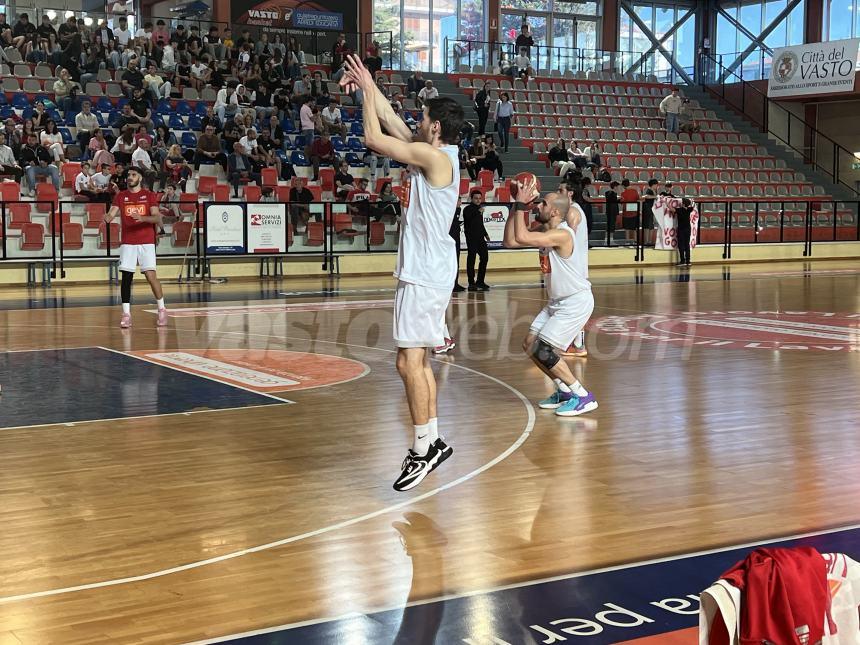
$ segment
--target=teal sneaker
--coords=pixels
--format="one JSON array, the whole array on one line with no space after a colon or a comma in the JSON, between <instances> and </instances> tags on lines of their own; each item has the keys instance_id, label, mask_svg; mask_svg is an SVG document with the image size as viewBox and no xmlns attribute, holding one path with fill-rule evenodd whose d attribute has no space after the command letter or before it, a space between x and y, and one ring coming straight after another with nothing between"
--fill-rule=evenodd
<instances>
[{"instance_id":1,"label":"teal sneaker","mask_svg":"<svg viewBox=\"0 0 860 645\"><path fill-rule=\"evenodd\" d=\"M559 416L576 416L597 409L598 405L596 398L593 393L589 393L583 397L575 396L556 409L555 414Z\"/></svg>"},{"instance_id":2,"label":"teal sneaker","mask_svg":"<svg viewBox=\"0 0 860 645\"><path fill-rule=\"evenodd\" d=\"M575 398L573 394L568 392L563 392L558 390L549 397L539 402L538 405L541 409L555 409Z\"/></svg>"}]
</instances>

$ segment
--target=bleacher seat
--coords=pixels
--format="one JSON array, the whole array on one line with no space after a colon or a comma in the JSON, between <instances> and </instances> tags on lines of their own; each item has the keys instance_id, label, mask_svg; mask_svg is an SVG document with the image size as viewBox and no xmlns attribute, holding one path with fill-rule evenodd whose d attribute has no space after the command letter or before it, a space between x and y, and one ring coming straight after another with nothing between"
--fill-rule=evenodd
<instances>
[{"instance_id":1,"label":"bleacher seat","mask_svg":"<svg viewBox=\"0 0 860 645\"><path fill-rule=\"evenodd\" d=\"M44 249L45 243L45 230L43 225L38 223L24 223L21 228L22 235L20 239L20 249L24 251L40 251Z\"/></svg>"},{"instance_id":2,"label":"bleacher seat","mask_svg":"<svg viewBox=\"0 0 860 645\"><path fill-rule=\"evenodd\" d=\"M64 222L62 225L62 248L65 250L79 250L83 248L83 225L76 222Z\"/></svg>"}]
</instances>

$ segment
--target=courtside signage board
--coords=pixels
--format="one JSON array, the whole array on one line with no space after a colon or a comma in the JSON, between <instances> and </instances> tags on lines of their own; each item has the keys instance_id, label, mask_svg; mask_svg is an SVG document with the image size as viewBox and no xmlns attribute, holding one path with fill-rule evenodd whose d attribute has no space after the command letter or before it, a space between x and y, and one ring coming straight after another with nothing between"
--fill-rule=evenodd
<instances>
[{"instance_id":1,"label":"courtside signage board","mask_svg":"<svg viewBox=\"0 0 860 645\"><path fill-rule=\"evenodd\" d=\"M287 247L287 213L285 204L271 203L250 203L246 205L247 211L247 236L249 253L286 253Z\"/></svg>"},{"instance_id":2,"label":"courtside signage board","mask_svg":"<svg viewBox=\"0 0 860 645\"><path fill-rule=\"evenodd\" d=\"M776 98L849 92L854 90L855 71L860 38L854 38L827 42L793 46L775 50L773 54L773 63L768 85L768 97Z\"/></svg>"},{"instance_id":3,"label":"courtside signage board","mask_svg":"<svg viewBox=\"0 0 860 645\"><path fill-rule=\"evenodd\" d=\"M219 255L242 254L246 253L245 234L245 214L243 205L235 204L216 204L206 204L205 222L206 246L207 254Z\"/></svg>"}]
</instances>

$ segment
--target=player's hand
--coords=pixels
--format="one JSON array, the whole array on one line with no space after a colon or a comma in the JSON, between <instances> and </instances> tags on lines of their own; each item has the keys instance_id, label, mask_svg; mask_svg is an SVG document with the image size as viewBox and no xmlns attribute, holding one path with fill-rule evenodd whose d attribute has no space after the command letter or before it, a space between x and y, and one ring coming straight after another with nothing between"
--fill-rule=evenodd
<instances>
[{"instance_id":1,"label":"player's hand","mask_svg":"<svg viewBox=\"0 0 860 645\"><path fill-rule=\"evenodd\" d=\"M527 204L530 204L536 200L539 196L536 184L536 178L532 176L521 182L515 182L518 188L517 197L517 201Z\"/></svg>"},{"instance_id":2,"label":"player's hand","mask_svg":"<svg viewBox=\"0 0 860 645\"><path fill-rule=\"evenodd\" d=\"M351 83L366 92L373 89L375 82L372 75L362 62L358 56L354 54L350 54L344 62L346 72L340 82L341 86L345 88Z\"/></svg>"}]
</instances>

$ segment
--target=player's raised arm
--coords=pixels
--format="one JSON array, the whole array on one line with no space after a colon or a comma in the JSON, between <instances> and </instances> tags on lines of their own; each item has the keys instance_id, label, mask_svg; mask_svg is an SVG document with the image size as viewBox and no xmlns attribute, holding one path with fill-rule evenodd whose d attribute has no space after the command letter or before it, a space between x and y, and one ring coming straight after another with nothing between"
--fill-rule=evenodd
<instances>
[{"instance_id":1,"label":"player's raised arm","mask_svg":"<svg viewBox=\"0 0 860 645\"><path fill-rule=\"evenodd\" d=\"M344 64L346 71L340 82L341 86L349 91L355 87L361 87L365 103L365 109L369 109L368 104L368 98L372 98L373 108L384 130L391 136L405 142L411 142L413 138L412 131L402 118L395 113L390 103L381 92L369 71L355 54L348 56ZM356 76L367 74L371 82L365 87L364 83L360 84L356 82Z\"/></svg>"}]
</instances>

